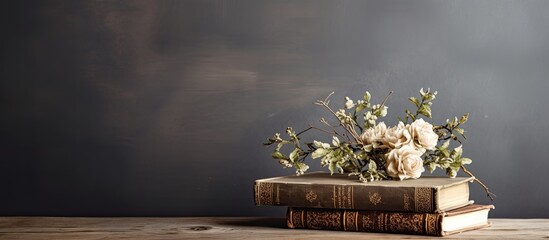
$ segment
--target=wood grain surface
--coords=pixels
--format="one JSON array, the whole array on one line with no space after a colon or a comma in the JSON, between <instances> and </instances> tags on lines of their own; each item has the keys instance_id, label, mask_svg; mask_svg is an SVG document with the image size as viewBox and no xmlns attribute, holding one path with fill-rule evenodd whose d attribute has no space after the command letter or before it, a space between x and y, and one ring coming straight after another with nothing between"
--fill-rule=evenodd
<instances>
[{"instance_id":1,"label":"wood grain surface","mask_svg":"<svg viewBox=\"0 0 549 240\"><path fill-rule=\"evenodd\" d=\"M252 202L252 184L255 179L294 174L294 170L284 169L271 156L273 149L260 146L266 139L290 126L299 132L308 126L325 127L319 120L323 118L333 125L339 120L313 102L335 91L330 105L336 110L343 107L346 95L356 101L369 90L373 104L380 104L389 91L395 92L386 102L389 115L381 121L394 126L406 108L414 110L407 97L418 97L420 88L430 88L439 92L434 102L432 124L444 124L446 119L471 113L465 129L467 138L463 145L465 155L474 160L471 169L498 197L493 218L549 218L547 175L547 133L549 129L549 0L385 1L368 0L350 1L165 0L75 1L71 0L3 1L0 88L0 216L283 216L283 208L257 208ZM301 138L305 142L316 140L331 142L331 136L320 131L310 131ZM472 184L470 198L481 204L490 203L481 187ZM313 170L320 170L320 162L307 160Z\"/></svg>"},{"instance_id":2,"label":"wood grain surface","mask_svg":"<svg viewBox=\"0 0 549 240\"><path fill-rule=\"evenodd\" d=\"M422 239L431 237L408 235L369 233L311 230L286 229L285 220L281 218L221 217L144 218L76 218L54 217L1 217L0 222L0 239L332 239L336 238L355 239L361 238L388 239ZM490 219L493 225L489 228L443 237L447 239L549 239L549 219Z\"/></svg>"}]
</instances>

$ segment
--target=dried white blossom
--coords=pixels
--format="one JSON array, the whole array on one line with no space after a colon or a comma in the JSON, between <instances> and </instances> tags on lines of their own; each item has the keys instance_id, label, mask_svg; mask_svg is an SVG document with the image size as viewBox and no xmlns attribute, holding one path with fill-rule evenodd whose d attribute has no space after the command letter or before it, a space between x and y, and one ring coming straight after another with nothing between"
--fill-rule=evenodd
<instances>
[{"instance_id":1,"label":"dried white blossom","mask_svg":"<svg viewBox=\"0 0 549 240\"><path fill-rule=\"evenodd\" d=\"M345 106L346 109L350 109L354 107L355 105L353 101L353 100L348 97L345 97L346 101Z\"/></svg>"}]
</instances>

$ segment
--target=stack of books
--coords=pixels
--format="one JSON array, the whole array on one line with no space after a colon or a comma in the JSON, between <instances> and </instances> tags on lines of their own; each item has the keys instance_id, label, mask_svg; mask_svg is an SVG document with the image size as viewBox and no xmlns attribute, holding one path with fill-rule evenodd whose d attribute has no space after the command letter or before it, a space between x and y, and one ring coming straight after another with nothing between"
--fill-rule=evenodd
<instances>
[{"instance_id":1,"label":"stack of books","mask_svg":"<svg viewBox=\"0 0 549 240\"><path fill-rule=\"evenodd\" d=\"M328 173L317 172L296 176L287 176L255 180L254 188L255 204L271 206L288 206L286 219L288 228L374 232L442 236L485 227L491 225L488 221L488 212L495 206L474 204L469 198L469 184L474 178L455 177L457 178L423 176L419 179L399 181L388 180L364 183L344 174L331 175Z\"/></svg>"}]
</instances>

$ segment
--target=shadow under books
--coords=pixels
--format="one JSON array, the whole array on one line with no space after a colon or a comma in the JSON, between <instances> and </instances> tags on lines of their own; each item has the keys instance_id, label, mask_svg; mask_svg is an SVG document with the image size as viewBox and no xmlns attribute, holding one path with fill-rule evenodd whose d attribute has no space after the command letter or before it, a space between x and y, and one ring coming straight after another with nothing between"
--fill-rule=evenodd
<instances>
[{"instance_id":1,"label":"shadow under books","mask_svg":"<svg viewBox=\"0 0 549 240\"><path fill-rule=\"evenodd\" d=\"M230 221L221 221L215 222L218 224L228 226L238 226L255 227L259 227L280 228L287 229L286 222L287 221L283 218L261 218L257 219L253 219L247 220L246 219Z\"/></svg>"}]
</instances>

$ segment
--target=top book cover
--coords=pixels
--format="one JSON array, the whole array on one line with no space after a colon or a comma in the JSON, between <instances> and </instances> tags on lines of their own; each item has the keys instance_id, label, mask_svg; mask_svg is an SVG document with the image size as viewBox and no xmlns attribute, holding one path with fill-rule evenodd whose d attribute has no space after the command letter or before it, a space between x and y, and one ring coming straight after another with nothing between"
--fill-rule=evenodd
<instances>
[{"instance_id":1,"label":"top book cover","mask_svg":"<svg viewBox=\"0 0 549 240\"><path fill-rule=\"evenodd\" d=\"M256 205L301 207L316 208L348 209L429 213L437 213L451 210L473 203L469 199L469 182L473 181L474 177L462 177L450 178L446 177L424 176L417 179L400 181L396 180L387 180L363 183L345 174L333 174L322 172L314 172L298 176L294 175L262 179L256 180L254 186L254 199Z\"/></svg>"}]
</instances>

